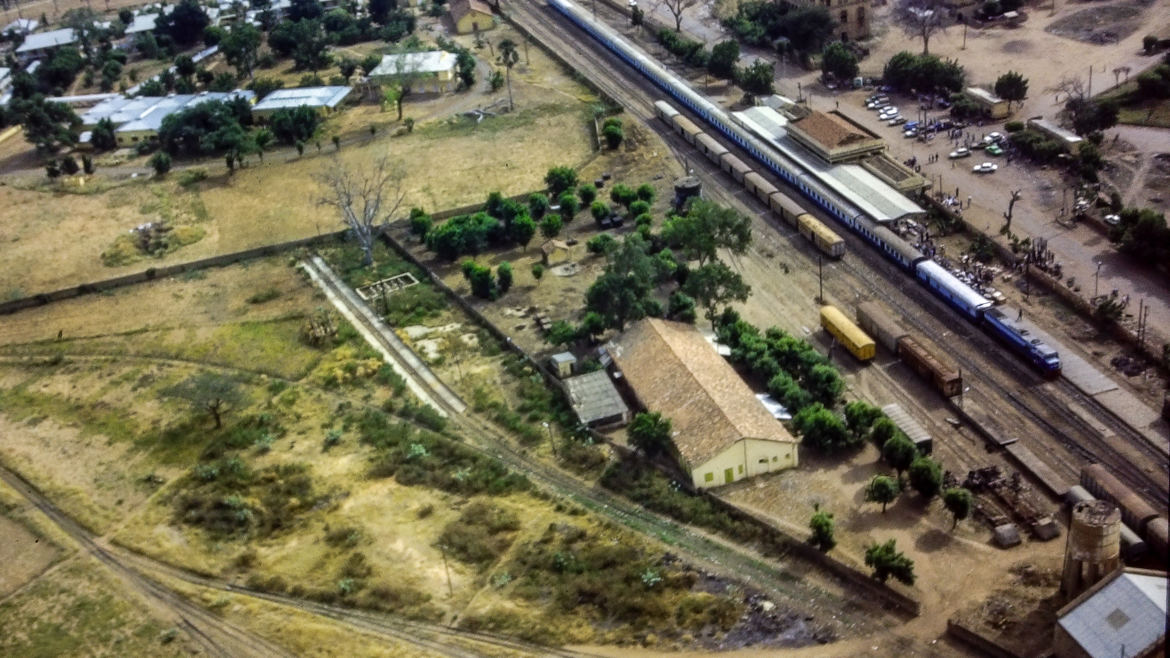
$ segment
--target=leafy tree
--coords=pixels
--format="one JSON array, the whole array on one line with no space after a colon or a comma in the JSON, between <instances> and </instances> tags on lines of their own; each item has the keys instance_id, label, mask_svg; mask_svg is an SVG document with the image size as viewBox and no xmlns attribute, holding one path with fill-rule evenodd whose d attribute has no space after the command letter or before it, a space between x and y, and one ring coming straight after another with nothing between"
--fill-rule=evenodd
<instances>
[{"instance_id":1,"label":"leafy tree","mask_svg":"<svg viewBox=\"0 0 1170 658\"><path fill-rule=\"evenodd\" d=\"M417 207L411 209L409 218L410 232L423 241L433 225L433 218L422 209Z\"/></svg>"},{"instance_id":2,"label":"leafy tree","mask_svg":"<svg viewBox=\"0 0 1170 658\"><path fill-rule=\"evenodd\" d=\"M513 283L514 277L514 273L511 264L505 261L500 264L497 268L497 285L501 296L507 293Z\"/></svg>"},{"instance_id":3,"label":"leafy tree","mask_svg":"<svg viewBox=\"0 0 1170 658\"><path fill-rule=\"evenodd\" d=\"M473 260L469 259L462 262L461 268L463 276L470 284L473 295L486 300L495 300L500 293L496 282L492 275L490 267L478 264Z\"/></svg>"},{"instance_id":4,"label":"leafy tree","mask_svg":"<svg viewBox=\"0 0 1170 658\"><path fill-rule=\"evenodd\" d=\"M459 88L469 90L474 88L475 82L476 60L473 54L465 48L460 48L456 55L456 70L459 81Z\"/></svg>"},{"instance_id":5,"label":"leafy tree","mask_svg":"<svg viewBox=\"0 0 1170 658\"><path fill-rule=\"evenodd\" d=\"M670 452L672 448L672 422L657 412L641 412L635 416L628 429L628 436L630 444L638 450L650 457Z\"/></svg>"},{"instance_id":6,"label":"leafy tree","mask_svg":"<svg viewBox=\"0 0 1170 658\"><path fill-rule=\"evenodd\" d=\"M601 222L612 214L609 205L599 200L593 202L590 207L590 212L596 222Z\"/></svg>"},{"instance_id":7,"label":"leafy tree","mask_svg":"<svg viewBox=\"0 0 1170 658\"><path fill-rule=\"evenodd\" d=\"M211 83L208 86L210 91L219 92L229 92L236 88L236 76L228 72L222 72L215 76Z\"/></svg>"},{"instance_id":8,"label":"leafy tree","mask_svg":"<svg viewBox=\"0 0 1170 658\"><path fill-rule=\"evenodd\" d=\"M693 324L696 318L695 300L681 291L675 291L669 296L667 315L670 319L681 322Z\"/></svg>"},{"instance_id":9,"label":"leafy tree","mask_svg":"<svg viewBox=\"0 0 1170 658\"><path fill-rule=\"evenodd\" d=\"M174 59L175 72L182 78L189 78L193 77L198 67L189 55L181 54Z\"/></svg>"},{"instance_id":10,"label":"leafy tree","mask_svg":"<svg viewBox=\"0 0 1170 658\"><path fill-rule=\"evenodd\" d=\"M934 33L945 30L949 16L949 12L945 4L945 0L897 0L891 15L893 21L908 36L921 39L923 43L923 55L929 55L929 40Z\"/></svg>"},{"instance_id":11,"label":"leafy tree","mask_svg":"<svg viewBox=\"0 0 1170 658\"><path fill-rule=\"evenodd\" d=\"M607 121L602 130L602 136L608 149L615 150L619 147L624 139L624 133L621 124L610 123Z\"/></svg>"},{"instance_id":12,"label":"leafy tree","mask_svg":"<svg viewBox=\"0 0 1170 658\"><path fill-rule=\"evenodd\" d=\"M219 45L219 49L227 63L235 67L239 78L252 76L262 38L261 32L247 22L241 21L234 24Z\"/></svg>"},{"instance_id":13,"label":"leafy tree","mask_svg":"<svg viewBox=\"0 0 1170 658\"><path fill-rule=\"evenodd\" d=\"M498 61L505 67L506 73L506 81L508 89L509 99L509 109L514 111L514 106L510 81L510 72L513 67L519 60L519 54L515 42L510 39L505 38L497 44L498 53Z\"/></svg>"},{"instance_id":14,"label":"leafy tree","mask_svg":"<svg viewBox=\"0 0 1170 658\"><path fill-rule=\"evenodd\" d=\"M890 576L908 585L913 585L915 581L915 575L913 570L914 562L896 549L896 540L891 539L883 544L876 544L867 548L865 556L865 565L874 569L874 577L883 583L887 581Z\"/></svg>"},{"instance_id":15,"label":"leafy tree","mask_svg":"<svg viewBox=\"0 0 1170 658\"><path fill-rule=\"evenodd\" d=\"M218 26L212 25L208 25L203 31L203 42L206 47L211 47L220 44L227 35L227 30Z\"/></svg>"},{"instance_id":16,"label":"leafy tree","mask_svg":"<svg viewBox=\"0 0 1170 658\"><path fill-rule=\"evenodd\" d=\"M996 95L1009 102L1009 111L1012 102L1021 102L1027 97L1028 84L1028 80L1019 73L1014 71L1009 71L998 77L995 83L994 88Z\"/></svg>"},{"instance_id":17,"label":"leafy tree","mask_svg":"<svg viewBox=\"0 0 1170 658\"><path fill-rule=\"evenodd\" d=\"M532 265L531 269L531 273L534 279L539 282L542 278L544 274L545 270L545 266L541 263L537 262Z\"/></svg>"},{"instance_id":18,"label":"leafy tree","mask_svg":"<svg viewBox=\"0 0 1170 658\"><path fill-rule=\"evenodd\" d=\"M744 254L751 242L751 220L732 208L726 207L704 199L697 199L691 205L686 215L675 216L665 223L662 230L662 237L671 248L681 249L688 260L698 260L701 266L714 259L718 249L726 249L735 254Z\"/></svg>"},{"instance_id":19,"label":"leafy tree","mask_svg":"<svg viewBox=\"0 0 1170 658\"><path fill-rule=\"evenodd\" d=\"M550 205L549 198L545 195L541 193L534 193L529 196L528 203L529 214L536 220L542 219L548 211Z\"/></svg>"},{"instance_id":20,"label":"leafy tree","mask_svg":"<svg viewBox=\"0 0 1170 658\"><path fill-rule=\"evenodd\" d=\"M707 64L707 71L714 77L720 79L734 79L736 69L740 56L739 42L733 39L729 39L721 42L712 48L710 57Z\"/></svg>"},{"instance_id":21,"label":"leafy tree","mask_svg":"<svg viewBox=\"0 0 1170 658\"><path fill-rule=\"evenodd\" d=\"M857 59L853 52L840 41L835 41L826 46L822 54L822 71L840 81L847 81L857 76L859 68Z\"/></svg>"},{"instance_id":22,"label":"leafy tree","mask_svg":"<svg viewBox=\"0 0 1170 658\"><path fill-rule=\"evenodd\" d=\"M744 282L742 276L720 261L711 261L691 271L682 289L687 294L695 299L697 303L706 309L704 315L714 326L719 307L734 301L745 302L750 294L750 286Z\"/></svg>"},{"instance_id":23,"label":"leafy tree","mask_svg":"<svg viewBox=\"0 0 1170 658\"><path fill-rule=\"evenodd\" d=\"M373 53L363 58L360 63L360 66L365 75L368 75L381 64L382 58L379 54Z\"/></svg>"},{"instance_id":24,"label":"leafy tree","mask_svg":"<svg viewBox=\"0 0 1170 658\"><path fill-rule=\"evenodd\" d=\"M883 460L896 471L899 477L908 469L918 456L917 448L903 433L898 432L891 438L881 448Z\"/></svg>"},{"instance_id":25,"label":"leafy tree","mask_svg":"<svg viewBox=\"0 0 1170 658\"><path fill-rule=\"evenodd\" d=\"M549 191L550 195L557 196L571 189L577 182L577 171L571 167L565 166L557 166L549 169L544 179Z\"/></svg>"},{"instance_id":26,"label":"leafy tree","mask_svg":"<svg viewBox=\"0 0 1170 658\"><path fill-rule=\"evenodd\" d=\"M600 315L606 328L624 329L627 322L639 319L651 313L657 307L652 295L655 276L654 259L647 253L648 245L638 234L626 236L622 243L606 253L607 266L604 272L586 292L586 309Z\"/></svg>"},{"instance_id":27,"label":"leafy tree","mask_svg":"<svg viewBox=\"0 0 1170 658\"><path fill-rule=\"evenodd\" d=\"M81 126L81 120L68 106L61 103L48 101L39 93L30 98L13 98L10 102L11 117L22 126L25 139L34 145L40 153L50 153L61 147L71 146L77 142L76 130Z\"/></svg>"},{"instance_id":28,"label":"leafy tree","mask_svg":"<svg viewBox=\"0 0 1170 658\"><path fill-rule=\"evenodd\" d=\"M572 191L563 191L558 198L558 204L560 208L560 214L564 223L569 223L579 210L579 205L577 197Z\"/></svg>"},{"instance_id":29,"label":"leafy tree","mask_svg":"<svg viewBox=\"0 0 1170 658\"><path fill-rule=\"evenodd\" d=\"M296 70L306 70L317 71L328 66L332 58L327 51L329 36L322 28L321 22L317 20L284 21L268 34L268 43L271 49L282 57L292 57Z\"/></svg>"},{"instance_id":30,"label":"leafy tree","mask_svg":"<svg viewBox=\"0 0 1170 658\"><path fill-rule=\"evenodd\" d=\"M1121 251L1151 265L1170 262L1170 233L1165 216L1149 208L1127 208L1121 212L1120 235Z\"/></svg>"},{"instance_id":31,"label":"leafy tree","mask_svg":"<svg viewBox=\"0 0 1170 658\"><path fill-rule=\"evenodd\" d=\"M578 340L580 336L577 328L567 321L561 320L554 322L545 335L545 341L552 345L568 345L573 343Z\"/></svg>"},{"instance_id":32,"label":"leafy tree","mask_svg":"<svg viewBox=\"0 0 1170 658\"><path fill-rule=\"evenodd\" d=\"M120 21L123 25L128 26L133 23L134 17L134 12L128 8L123 8L118 11L118 16Z\"/></svg>"},{"instance_id":33,"label":"leafy tree","mask_svg":"<svg viewBox=\"0 0 1170 658\"><path fill-rule=\"evenodd\" d=\"M323 5L317 0L292 0L287 14L289 19L294 22L306 19L317 19L322 17L324 13Z\"/></svg>"},{"instance_id":34,"label":"leafy tree","mask_svg":"<svg viewBox=\"0 0 1170 658\"><path fill-rule=\"evenodd\" d=\"M751 65L737 69L736 82L743 90L747 96L754 97L768 95L774 93L774 65L761 59L757 59Z\"/></svg>"},{"instance_id":35,"label":"leafy tree","mask_svg":"<svg viewBox=\"0 0 1170 658\"><path fill-rule=\"evenodd\" d=\"M250 108L244 100L242 108L234 103L219 101L210 101L192 106L168 116L163 120L158 134L159 142L163 149L173 156L200 156L231 153L240 154L251 152L254 147L241 122L241 117L245 121L250 121Z\"/></svg>"},{"instance_id":36,"label":"leafy tree","mask_svg":"<svg viewBox=\"0 0 1170 658\"><path fill-rule=\"evenodd\" d=\"M847 427L854 436L861 440L867 436L875 422L884 415L880 408L859 400L845 404L844 413Z\"/></svg>"},{"instance_id":37,"label":"leafy tree","mask_svg":"<svg viewBox=\"0 0 1170 658\"><path fill-rule=\"evenodd\" d=\"M1094 132L1103 131L1116 125L1119 117L1120 106L1115 99L1096 100L1074 97L1065 103L1065 109L1071 116L1074 131L1079 135L1088 135Z\"/></svg>"},{"instance_id":38,"label":"leafy tree","mask_svg":"<svg viewBox=\"0 0 1170 658\"><path fill-rule=\"evenodd\" d=\"M286 144L294 145L298 142L306 142L312 138L321 122L321 117L314 111L306 106L300 106L296 108L282 109L274 112L269 121L270 128L278 140Z\"/></svg>"},{"instance_id":39,"label":"leafy tree","mask_svg":"<svg viewBox=\"0 0 1170 658\"><path fill-rule=\"evenodd\" d=\"M206 27L210 24L210 20L206 13L196 0L180 0L171 11L161 15L156 19L154 31L156 35L167 35L176 44L182 48L189 48L202 39Z\"/></svg>"},{"instance_id":40,"label":"leafy tree","mask_svg":"<svg viewBox=\"0 0 1170 658\"><path fill-rule=\"evenodd\" d=\"M870 433L870 437L876 446L881 450L892 438L900 433L894 422L883 414L874 421Z\"/></svg>"},{"instance_id":41,"label":"leafy tree","mask_svg":"<svg viewBox=\"0 0 1170 658\"><path fill-rule=\"evenodd\" d=\"M88 175L92 175L95 171L94 164L92 158L86 154L82 154L82 166L84 173Z\"/></svg>"},{"instance_id":42,"label":"leafy tree","mask_svg":"<svg viewBox=\"0 0 1170 658\"><path fill-rule=\"evenodd\" d=\"M512 242L519 245L525 250L535 235L537 230L537 226L534 220L525 212L512 220L508 226L508 235Z\"/></svg>"},{"instance_id":43,"label":"leafy tree","mask_svg":"<svg viewBox=\"0 0 1170 658\"><path fill-rule=\"evenodd\" d=\"M972 493L965 488L949 488L943 494L943 501L946 508L953 516L952 530L954 530L960 520L966 519L970 514L973 508L974 504Z\"/></svg>"},{"instance_id":44,"label":"leafy tree","mask_svg":"<svg viewBox=\"0 0 1170 658\"><path fill-rule=\"evenodd\" d=\"M76 48L67 46L56 49L47 60L43 60L41 66L37 69L35 74L40 86L43 90L55 92L64 92L74 81L79 72L85 67L85 61L81 52Z\"/></svg>"},{"instance_id":45,"label":"leafy tree","mask_svg":"<svg viewBox=\"0 0 1170 658\"><path fill-rule=\"evenodd\" d=\"M265 151L273 142L275 138L273 133L268 128L260 128L253 133L252 137L261 161L263 161L263 155Z\"/></svg>"},{"instance_id":46,"label":"leafy tree","mask_svg":"<svg viewBox=\"0 0 1170 658\"><path fill-rule=\"evenodd\" d=\"M168 173L172 165L171 157L167 152L159 150L150 158L149 163L155 172L156 176L161 177Z\"/></svg>"},{"instance_id":47,"label":"leafy tree","mask_svg":"<svg viewBox=\"0 0 1170 658\"><path fill-rule=\"evenodd\" d=\"M812 366L807 375L802 379L804 387L814 399L830 407L835 405L844 389L845 384L835 368L827 364L817 364Z\"/></svg>"},{"instance_id":48,"label":"leafy tree","mask_svg":"<svg viewBox=\"0 0 1170 658\"><path fill-rule=\"evenodd\" d=\"M637 195L635 190L624 184L618 183L612 187L610 194L610 200L616 204L624 206L628 210L633 202L637 200Z\"/></svg>"},{"instance_id":49,"label":"leafy tree","mask_svg":"<svg viewBox=\"0 0 1170 658\"><path fill-rule=\"evenodd\" d=\"M809 525L812 532L811 542L822 552L826 552L832 549L836 544L834 533L834 527L833 514L820 510L818 506L810 520Z\"/></svg>"},{"instance_id":50,"label":"leafy tree","mask_svg":"<svg viewBox=\"0 0 1170 658\"><path fill-rule=\"evenodd\" d=\"M585 183L577 188L577 194L581 201L581 206L591 206L596 198L597 194L597 187L592 183Z\"/></svg>"},{"instance_id":51,"label":"leafy tree","mask_svg":"<svg viewBox=\"0 0 1170 658\"><path fill-rule=\"evenodd\" d=\"M91 131L91 144L98 150L107 150L115 148L117 145L116 137L114 132L115 126L109 118L102 118Z\"/></svg>"},{"instance_id":52,"label":"leafy tree","mask_svg":"<svg viewBox=\"0 0 1170 658\"><path fill-rule=\"evenodd\" d=\"M656 191L654 187L647 183L643 183L636 188L636 193L639 200L651 204L653 203L656 197Z\"/></svg>"},{"instance_id":53,"label":"leafy tree","mask_svg":"<svg viewBox=\"0 0 1170 658\"><path fill-rule=\"evenodd\" d=\"M60 168L63 173L70 176L75 175L81 170L75 158L70 155L67 155L60 160Z\"/></svg>"},{"instance_id":54,"label":"leafy tree","mask_svg":"<svg viewBox=\"0 0 1170 658\"><path fill-rule=\"evenodd\" d=\"M897 480L887 476L878 475L874 477L866 488L865 497L867 501L880 503L882 506L882 513L885 513L887 505L895 500L900 493L900 488Z\"/></svg>"},{"instance_id":55,"label":"leafy tree","mask_svg":"<svg viewBox=\"0 0 1170 658\"><path fill-rule=\"evenodd\" d=\"M942 483L942 473L940 465L934 460L926 456L920 456L913 461L909 467L908 478L911 486L922 496L927 499L932 498L939 493Z\"/></svg>"},{"instance_id":56,"label":"leafy tree","mask_svg":"<svg viewBox=\"0 0 1170 658\"><path fill-rule=\"evenodd\" d=\"M848 432L840 418L819 403L813 402L798 411L793 418L793 426L802 437L802 442L817 450L829 454L856 447L858 443Z\"/></svg>"},{"instance_id":57,"label":"leafy tree","mask_svg":"<svg viewBox=\"0 0 1170 658\"><path fill-rule=\"evenodd\" d=\"M768 381L767 386L769 392L791 413L797 414L814 402L811 397L792 376L779 369Z\"/></svg>"},{"instance_id":58,"label":"leafy tree","mask_svg":"<svg viewBox=\"0 0 1170 658\"><path fill-rule=\"evenodd\" d=\"M215 421L215 429L222 428L222 416L229 410L240 406L245 400L245 396L236 381L216 373L202 372L186 379L179 383L164 390L164 395L184 400L197 410L209 413Z\"/></svg>"},{"instance_id":59,"label":"leafy tree","mask_svg":"<svg viewBox=\"0 0 1170 658\"><path fill-rule=\"evenodd\" d=\"M563 227L563 222L561 216L557 214L550 214L543 218L540 224L540 229L542 236L549 239L554 238L559 234Z\"/></svg>"}]
</instances>

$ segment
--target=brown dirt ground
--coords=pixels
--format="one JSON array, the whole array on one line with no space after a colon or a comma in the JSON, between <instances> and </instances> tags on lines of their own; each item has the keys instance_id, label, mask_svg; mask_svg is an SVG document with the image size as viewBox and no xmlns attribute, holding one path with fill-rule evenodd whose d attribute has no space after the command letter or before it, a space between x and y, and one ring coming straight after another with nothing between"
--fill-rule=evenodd
<instances>
[{"instance_id":1,"label":"brown dirt ground","mask_svg":"<svg viewBox=\"0 0 1170 658\"><path fill-rule=\"evenodd\" d=\"M41 538L19 523L4 516L0 516L0 535L6 539L0 546L0 563L5 567L0 572L0 600L12 593L41 573L59 557L59 550L49 542Z\"/></svg>"}]
</instances>

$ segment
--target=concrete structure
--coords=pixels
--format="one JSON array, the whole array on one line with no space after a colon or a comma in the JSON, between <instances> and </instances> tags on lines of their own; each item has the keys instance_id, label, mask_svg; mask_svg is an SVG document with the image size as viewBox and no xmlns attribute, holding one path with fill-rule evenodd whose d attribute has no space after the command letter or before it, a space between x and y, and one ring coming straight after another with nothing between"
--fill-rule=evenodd
<instances>
[{"instance_id":1,"label":"concrete structure","mask_svg":"<svg viewBox=\"0 0 1170 658\"><path fill-rule=\"evenodd\" d=\"M839 32L837 36L843 41L866 39L870 36L870 10L871 2L867 0L790 0L791 4L798 6L820 6L826 8L838 25Z\"/></svg>"},{"instance_id":2,"label":"concrete structure","mask_svg":"<svg viewBox=\"0 0 1170 658\"><path fill-rule=\"evenodd\" d=\"M630 419L630 411L605 370L600 370L564 379L571 405L582 423L590 427L616 425L628 423Z\"/></svg>"},{"instance_id":3,"label":"concrete structure","mask_svg":"<svg viewBox=\"0 0 1170 658\"><path fill-rule=\"evenodd\" d=\"M798 463L797 442L760 402L752 390L732 367L692 325L652 318L638 321L605 347L641 406L651 411L659 412L671 420L676 457L696 488L708 488L730 483L755 475L795 467Z\"/></svg>"},{"instance_id":4,"label":"concrete structure","mask_svg":"<svg viewBox=\"0 0 1170 658\"><path fill-rule=\"evenodd\" d=\"M76 33L71 27L47 32L29 34L21 45L16 51L16 55L26 60L46 56L59 47L71 45L77 42Z\"/></svg>"},{"instance_id":5,"label":"concrete structure","mask_svg":"<svg viewBox=\"0 0 1170 658\"><path fill-rule=\"evenodd\" d=\"M1000 98L990 91L977 87L967 87L964 91L964 95L982 108L988 115L991 119L1002 119L1008 117L1010 114L1008 101Z\"/></svg>"},{"instance_id":6,"label":"concrete structure","mask_svg":"<svg viewBox=\"0 0 1170 658\"><path fill-rule=\"evenodd\" d=\"M1121 514L1117 507L1107 500L1081 501L1073 506L1066 547L1061 593L1068 598L1076 597L1115 570L1120 566L1120 546Z\"/></svg>"},{"instance_id":7,"label":"concrete structure","mask_svg":"<svg viewBox=\"0 0 1170 658\"><path fill-rule=\"evenodd\" d=\"M283 109L292 109L303 106L311 108L319 114L324 115L335 111L350 94L353 88L346 86L324 86L322 87L306 87L286 89L279 89L271 92L253 107L253 117L257 119L266 119L270 117L276 112Z\"/></svg>"},{"instance_id":8,"label":"concrete structure","mask_svg":"<svg viewBox=\"0 0 1170 658\"><path fill-rule=\"evenodd\" d=\"M489 30L495 27L494 18L489 5L481 0L453 0L449 3L451 18L457 34L469 34Z\"/></svg>"},{"instance_id":9,"label":"concrete structure","mask_svg":"<svg viewBox=\"0 0 1170 658\"><path fill-rule=\"evenodd\" d=\"M549 359L549 363L559 378L563 379L571 375L574 367L577 361L576 357L570 352L563 352L552 355Z\"/></svg>"},{"instance_id":10,"label":"concrete structure","mask_svg":"<svg viewBox=\"0 0 1170 658\"><path fill-rule=\"evenodd\" d=\"M1073 600L1058 612L1053 641L1054 654L1059 658L1141 658L1165 655L1167 619L1167 575L1163 572L1133 569L1118 570Z\"/></svg>"},{"instance_id":11,"label":"concrete structure","mask_svg":"<svg viewBox=\"0 0 1170 658\"><path fill-rule=\"evenodd\" d=\"M378 84L390 83L401 77L412 76L417 87L424 87L428 81L434 83L435 92L451 88L455 80L457 57L452 53L440 50L420 52L384 55L380 64L368 74L369 79Z\"/></svg>"},{"instance_id":12,"label":"concrete structure","mask_svg":"<svg viewBox=\"0 0 1170 658\"><path fill-rule=\"evenodd\" d=\"M1070 150L1076 148L1084 139L1073 132L1061 127L1056 123L1038 116L1027 119L1027 126L1040 131L1052 137Z\"/></svg>"},{"instance_id":13,"label":"concrete structure","mask_svg":"<svg viewBox=\"0 0 1170 658\"><path fill-rule=\"evenodd\" d=\"M131 98L120 96L102 101L81 115L82 125L87 128L92 128L103 119L109 119L115 126L115 136L119 146L129 146L156 138L163 121L167 116L202 103L213 101L225 101L235 97L242 97L250 102L254 97L254 92L245 90L224 93L207 92L191 95L175 95L163 97L143 97Z\"/></svg>"},{"instance_id":14,"label":"concrete structure","mask_svg":"<svg viewBox=\"0 0 1170 658\"><path fill-rule=\"evenodd\" d=\"M790 122L787 127L788 133L794 140L807 148L824 161L833 164L857 160L883 151L885 147L882 138L836 112L827 112L813 111L803 118Z\"/></svg>"}]
</instances>

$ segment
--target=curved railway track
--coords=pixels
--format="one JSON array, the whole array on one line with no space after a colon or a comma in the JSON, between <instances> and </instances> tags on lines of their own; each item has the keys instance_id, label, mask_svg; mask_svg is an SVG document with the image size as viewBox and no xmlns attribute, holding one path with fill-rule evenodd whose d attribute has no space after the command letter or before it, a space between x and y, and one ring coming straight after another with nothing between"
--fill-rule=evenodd
<instances>
[{"instance_id":1,"label":"curved railway track","mask_svg":"<svg viewBox=\"0 0 1170 658\"><path fill-rule=\"evenodd\" d=\"M955 345L945 334L962 336L965 349L948 351L962 366L965 377L992 393L989 400L999 408L1005 406L1014 411L1016 428L1023 437L1042 430L1068 452L1044 451L1044 461L1051 461L1058 471L1076 483L1082 463L1101 462L1129 486L1163 507L1170 487L1167 483L1170 465L1140 434L1116 418L1095 399L1080 392L1063 378L1048 389L1035 373L991 337L968 323L924 321L924 310L934 318L955 318L954 312L913 282L906 286L907 275L849 231L840 231L862 268L846 259L838 264L874 297L883 300L909 319L912 326L939 345ZM663 95L657 87L557 12L539 2L513 4L508 13L535 38L571 61L578 70L591 72L590 81L634 115L653 127L657 123L652 102ZM1156 467L1152 473L1134 463L1085 419L1067 409L1069 400L1079 404ZM669 138L667 142L676 156L697 163L708 164L698 152ZM739 185L731 196L753 208L763 208L751 195L744 196ZM704 130L722 144L750 162L739 147L711 131ZM756 213L785 236L793 235L767 213ZM788 185L764 171L764 176L779 188L800 198ZM863 269L874 271L883 276L880 284ZM702 167L719 180L722 174L717 169ZM603 5L598 13L611 17L615 14ZM1001 355L993 365L986 359L987 354ZM889 291L898 289L905 298L898 298ZM813 214L824 220L824 214L813 208ZM666 137L674 133L655 129ZM1019 387L1008 385L1008 381L1022 383Z\"/></svg>"}]
</instances>

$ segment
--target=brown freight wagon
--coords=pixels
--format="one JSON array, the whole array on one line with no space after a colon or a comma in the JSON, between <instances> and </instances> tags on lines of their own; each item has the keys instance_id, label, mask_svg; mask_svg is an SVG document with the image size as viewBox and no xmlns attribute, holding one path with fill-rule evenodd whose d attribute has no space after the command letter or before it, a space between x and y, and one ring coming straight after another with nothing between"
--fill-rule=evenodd
<instances>
[{"instance_id":1,"label":"brown freight wagon","mask_svg":"<svg viewBox=\"0 0 1170 658\"><path fill-rule=\"evenodd\" d=\"M921 376L930 380L935 388L946 397L953 397L962 393L963 386L960 373L946 365L937 358L911 336L904 336L898 340L898 353L902 360L906 364Z\"/></svg>"}]
</instances>

